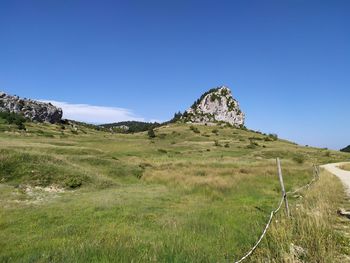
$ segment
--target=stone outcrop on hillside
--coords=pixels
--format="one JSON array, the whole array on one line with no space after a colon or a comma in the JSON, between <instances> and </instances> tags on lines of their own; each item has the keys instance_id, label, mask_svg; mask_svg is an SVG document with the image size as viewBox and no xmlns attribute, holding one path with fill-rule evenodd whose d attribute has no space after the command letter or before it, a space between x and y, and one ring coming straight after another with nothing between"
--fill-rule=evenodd
<instances>
[{"instance_id":1,"label":"stone outcrop on hillside","mask_svg":"<svg viewBox=\"0 0 350 263\"><path fill-rule=\"evenodd\" d=\"M0 92L0 111L7 111L12 112L23 115L26 118L32 121L45 122L56 123L61 121L62 115L62 109L58 108L54 106L50 103L45 103L28 99L19 98L18 96L12 96L7 94L3 92Z\"/></svg>"},{"instance_id":2,"label":"stone outcrop on hillside","mask_svg":"<svg viewBox=\"0 0 350 263\"><path fill-rule=\"evenodd\" d=\"M212 89L205 93L183 114L182 119L187 122L193 123L206 124L210 124L220 122L228 123L235 126L244 126L245 114L240 110L238 101L233 98L231 91L227 86L223 86L216 88Z\"/></svg>"}]
</instances>

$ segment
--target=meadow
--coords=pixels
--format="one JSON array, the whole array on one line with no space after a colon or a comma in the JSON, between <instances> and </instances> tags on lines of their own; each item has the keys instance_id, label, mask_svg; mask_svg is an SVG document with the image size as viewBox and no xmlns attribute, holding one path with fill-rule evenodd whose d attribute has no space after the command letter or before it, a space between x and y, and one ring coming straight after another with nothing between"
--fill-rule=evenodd
<instances>
[{"instance_id":1,"label":"meadow","mask_svg":"<svg viewBox=\"0 0 350 263\"><path fill-rule=\"evenodd\" d=\"M295 189L311 180L313 173L313 165L348 160L350 154L303 146L257 132L225 126L193 126L185 124L173 124L155 129L156 138L150 138L146 132L131 134L115 134L80 126L26 123L27 132L0 121L0 262L224 262L239 259L258 239L272 209L276 207L281 196L275 158L280 157L287 191ZM275 225L275 235L270 235L256 252L255 263L265 255L274 260L282 256L276 250L288 254L289 242L293 241L293 233L289 233L289 238L280 239L282 229ZM300 195L289 198L292 208L300 202ZM340 189L339 182L335 180L335 188ZM342 194L333 200L341 202ZM287 244L283 245L275 241L279 239ZM289 223L284 223L284 227L290 227Z\"/></svg>"}]
</instances>

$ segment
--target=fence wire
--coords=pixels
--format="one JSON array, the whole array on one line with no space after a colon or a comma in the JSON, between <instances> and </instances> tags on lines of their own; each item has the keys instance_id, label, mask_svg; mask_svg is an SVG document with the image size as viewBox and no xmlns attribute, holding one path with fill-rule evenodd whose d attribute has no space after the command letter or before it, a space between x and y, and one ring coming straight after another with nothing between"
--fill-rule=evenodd
<instances>
[{"instance_id":1,"label":"fence wire","mask_svg":"<svg viewBox=\"0 0 350 263\"><path fill-rule=\"evenodd\" d=\"M240 263L247 259L255 250L259 245L263 239L272 221L274 215L278 213L278 212L281 208L285 197L290 194L294 194L306 188L309 188L312 184L318 180L319 176L319 167L314 166L314 175L312 180L307 184L303 186L296 189L297 190L287 192L285 195L282 195L281 199L278 206L275 210L271 211L269 219L260 237L254 246L240 259L234 262L236 263Z\"/></svg>"}]
</instances>

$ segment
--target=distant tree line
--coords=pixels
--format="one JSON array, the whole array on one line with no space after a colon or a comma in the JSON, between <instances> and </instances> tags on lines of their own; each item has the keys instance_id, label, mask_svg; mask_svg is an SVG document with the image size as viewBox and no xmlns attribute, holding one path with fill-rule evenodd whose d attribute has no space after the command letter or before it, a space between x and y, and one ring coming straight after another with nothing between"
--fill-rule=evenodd
<instances>
[{"instance_id":1,"label":"distant tree line","mask_svg":"<svg viewBox=\"0 0 350 263\"><path fill-rule=\"evenodd\" d=\"M120 122L107 124L100 125L100 127L107 128L111 128L123 126L127 126L128 128L129 129L122 131L125 133L133 133L147 131L155 128L161 126L161 124L156 122L153 123L149 122L129 121L122 121L124 122Z\"/></svg>"},{"instance_id":2,"label":"distant tree line","mask_svg":"<svg viewBox=\"0 0 350 263\"><path fill-rule=\"evenodd\" d=\"M123 127L127 126L129 128L123 130L123 133L134 133L147 131L152 130L158 127L177 122L182 118L183 114L179 111L177 112L176 112L171 120L162 123L154 122L150 122L130 121L126 121L114 123L99 125L102 129L107 129L114 128Z\"/></svg>"}]
</instances>

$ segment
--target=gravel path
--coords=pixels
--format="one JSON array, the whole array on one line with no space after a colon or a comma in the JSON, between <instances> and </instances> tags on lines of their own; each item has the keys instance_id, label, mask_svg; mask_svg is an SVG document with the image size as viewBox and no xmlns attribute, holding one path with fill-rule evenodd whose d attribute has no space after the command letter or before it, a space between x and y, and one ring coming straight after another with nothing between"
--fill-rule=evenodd
<instances>
[{"instance_id":1,"label":"gravel path","mask_svg":"<svg viewBox=\"0 0 350 263\"><path fill-rule=\"evenodd\" d=\"M350 171L346 171L339 168L338 167L344 164L350 164L348 163L343 162L341 163L334 163L323 165L321 167L340 178L340 179L346 187L348 195L350 195Z\"/></svg>"}]
</instances>

